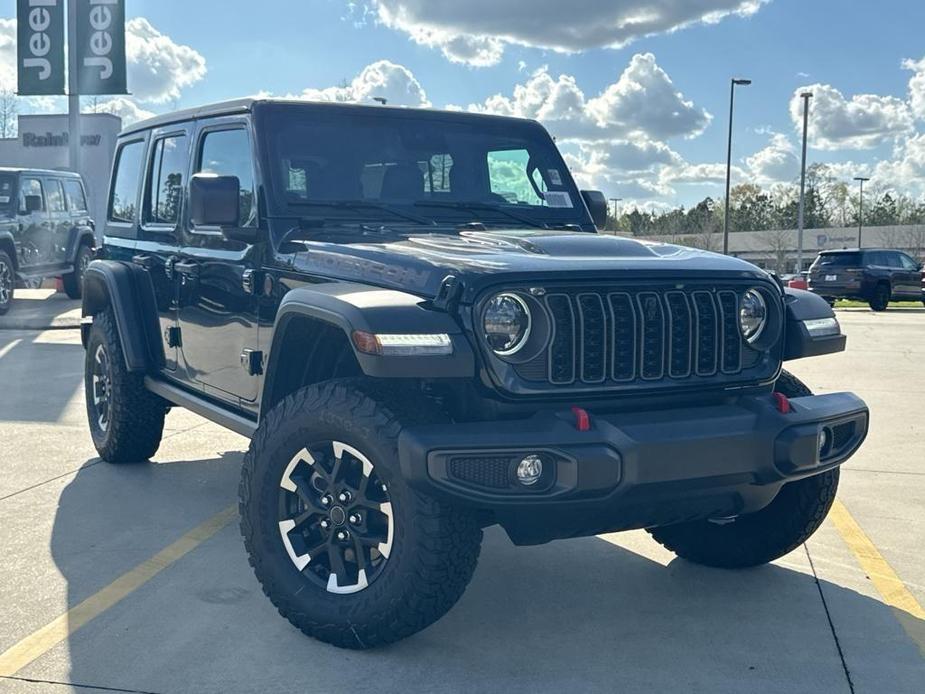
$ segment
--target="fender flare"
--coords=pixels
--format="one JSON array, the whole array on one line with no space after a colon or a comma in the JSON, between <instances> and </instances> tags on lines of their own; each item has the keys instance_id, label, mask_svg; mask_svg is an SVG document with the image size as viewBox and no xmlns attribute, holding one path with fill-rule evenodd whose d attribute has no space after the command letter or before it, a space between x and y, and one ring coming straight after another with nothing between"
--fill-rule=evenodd
<instances>
[{"instance_id":1,"label":"fender flare","mask_svg":"<svg viewBox=\"0 0 925 694\"><path fill-rule=\"evenodd\" d=\"M376 378L468 378L475 374L475 360L472 348L457 322L449 314L430 308L426 300L412 294L355 283L333 282L294 289L284 295L276 315L267 370L267 380L272 379L280 354L274 347L281 343L289 322L299 317L307 317L325 322L343 331L364 374ZM409 357L372 355L357 351L351 336L357 330L377 334L446 334L450 336L454 351L449 355Z\"/></svg>"},{"instance_id":2,"label":"fender flare","mask_svg":"<svg viewBox=\"0 0 925 694\"><path fill-rule=\"evenodd\" d=\"M847 337L843 334L820 337L812 337L805 326L804 321L820 319L835 318L834 311L825 299L809 291L790 288L785 288L784 300L786 317L784 357L785 361L845 351Z\"/></svg>"},{"instance_id":3,"label":"fender flare","mask_svg":"<svg viewBox=\"0 0 925 694\"><path fill-rule=\"evenodd\" d=\"M76 262L76 258L77 252L80 246L85 240L89 240L91 247L95 247L96 241L94 232L91 227L83 225L78 225L71 229L67 250L66 258L68 263L73 264Z\"/></svg>"},{"instance_id":4,"label":"fender flare","mask_svg":"<svg viewBox=\"0 0 925 694\"><path fill-rule=\"evenodd\" d=\"M165 362L153 286L147 272L143 268L128 263L110 260L95 260L90 263L84 277L81 332L82 344L86 347L92 321L85 320L110 307L114 316L122 347L127 369L132 372L147 372L162 368Z\"/></svg>"}]
</instances>

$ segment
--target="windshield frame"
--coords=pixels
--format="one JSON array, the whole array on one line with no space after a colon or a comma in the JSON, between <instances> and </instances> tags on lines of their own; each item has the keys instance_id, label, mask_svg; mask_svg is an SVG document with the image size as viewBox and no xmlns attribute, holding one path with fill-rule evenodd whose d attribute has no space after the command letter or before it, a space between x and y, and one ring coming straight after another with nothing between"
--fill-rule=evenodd
<instances>
[{"instance_id":1,"label":"windshield frame","mask_svg":"<svg viewBox=\"0 0 925 694\"><path fill-rule=\"evenodd\" d=\"M561 153L549 133L536 121L478 114L339 104L283 102L263 102L254 105L254 127L269 216L290 218L319 217L337 221L381 222L386 223L397 221L395 215L375 209L376 205L388 206L412 216L427 217L435 226L454 227L480 221L494 227L529 227L525 223L517 221L509 212L531 220L534 227L557 227L576 226L589 230L595 229L582 196ZM391 121L406 128L409 121L420 121L448 128L455 123L474 130L487 129L509 136L519 136L544 148L544 165L556 167L562 180L562 190L568 193L572 202L572 208L499 203L495 213L483 208L475 214L465 208L465 202L484 206L486 201L455 199L460 205L456 208L428 207L427 202L435 198L426 195L418 201L404 201L388 198L362 198L369 206L332 205L326 200L291 201L286 199L285 186L278 171L273 134L280 120L285 118L338 122L355 119L351 127L361 126L363 120L368 119L377 125ZM423 202L424 206L416 206L414 202ZM430 228L421 224L421 230Z\"/></svg>"}]
</instances>

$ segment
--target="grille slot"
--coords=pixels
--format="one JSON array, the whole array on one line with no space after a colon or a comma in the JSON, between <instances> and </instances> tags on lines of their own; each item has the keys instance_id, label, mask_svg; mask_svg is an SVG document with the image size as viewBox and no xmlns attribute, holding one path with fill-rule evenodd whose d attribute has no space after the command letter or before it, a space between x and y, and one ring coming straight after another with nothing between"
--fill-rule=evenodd
<instances>
[{"instance_id":1,"label":"grille slot","mask_svg":"<svg viewBox=\"0 0 925 694\"><path fill-rule=\"evenodd\" d=\"M739 374L756 364L749 353L749 364L744 364L746 353L739 327L740 290L728 287L695 287L643 288L638 290L598 291L561 289L547 294L544 299L552 327L552 336L547 350L529 362L514 366L520 377L535 383L544 380L551 385L564 386L576 384L611 386L646 381L677 381Z\"/></svg>"}]
</instances>

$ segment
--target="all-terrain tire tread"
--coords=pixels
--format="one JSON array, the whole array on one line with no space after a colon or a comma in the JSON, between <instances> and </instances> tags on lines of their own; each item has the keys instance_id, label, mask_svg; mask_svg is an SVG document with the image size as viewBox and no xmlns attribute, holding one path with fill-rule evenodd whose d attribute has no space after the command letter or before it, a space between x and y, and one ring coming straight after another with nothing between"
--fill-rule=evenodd
<instances>
[{"instance_id":1,"label":"all-terrain tire tread","mask_svg":"<svg viewBox=\"0 0 925 694\"><path fill-rule=\"evenodd\" d=\"M119 336L112 313L107 309L94 317L86 358L87 404L89 412L91 397L90 367L95 356L95 336L103 342L111 363L112 383L109 430L102 441L93 440L101 458L110 463L120 464L146 461L157 452L162 438L167 407L163 400L145 388L143 374L127 371Z\"/></svg>"},{"instance_id":2,"label":"all-terrain tire tread","mask_svg":"<svg viewBox=\"0 0 925 694\"><path fill-rule=\"evenodd\" d=\"M92 248L88 243L83 243L78 248L75 258L74 271L62 276L62 284L66 295L71 299L77 300L82 298L82 276L79 271L81 253L93 253Z\"/></svg>"},{"instance_id":3,"label":"all-terrain tire tread","mask_svg":"<svg viewBox=\"0 0 925 694\"><path fill-rule=\"evenodd\" d=\"M397 461L397 440L403 424L396 412L415 419L429 417L426 408L415 408L415 400L390 397L388 387L355 379L327 381L295 391L271 410L258 428L244 459L239 489L240 528L249 559L264 592L282 616L305 634L342 648L365 649L392 643L419 631L443 616L460 598L474 573L480 550L482 531L475 519L413 490L414 524L422 541L416 556L415 582L403 586L389 605L377 605L378 621L346 625L314 622L272 578L272 573L262 569L263 558L254 543L260 527L251 516L256 505L251 503L254 490L255 468L281 423L327 409L340 412L351 417L354 423L393 445Z\"/></svg>"},{"instance_id":4,"label":"all-terrain tire tread","mask_svg":"<svg viewBox=\"0 0 925 694\"><path fill-rule=\"evenodd\" d=\"M743 516L728 524L722 525L699 521L649 529L650 535L660 544L680 557L698 564L722 568L743 568L768 563L796 549L812 535L823 522L835 499L839 480L839 468L835 469L785 485L768 507L755 513ZM774 389L789 397L811 396L811 390L792 374L783 371Z\"/></svg>"}]
</instances>

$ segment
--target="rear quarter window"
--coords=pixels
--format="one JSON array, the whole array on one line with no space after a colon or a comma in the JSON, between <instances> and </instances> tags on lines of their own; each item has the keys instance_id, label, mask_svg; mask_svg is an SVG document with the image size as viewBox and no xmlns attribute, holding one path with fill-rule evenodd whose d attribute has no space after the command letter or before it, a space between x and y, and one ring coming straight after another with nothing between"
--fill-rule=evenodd
<instances>
[{"instance_id":1,"label":"rear quarter window","mask_svg":"<svg viewBox=\"0 0 925 694\"><path fill-rule=\"evenodd\" d=\"M67 201L68 209L73 212L86 212L88 209L84 190L82 185L78 180L68 179L63 182L65 196Z\"/></svg>"}]
</instances>

